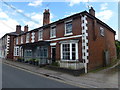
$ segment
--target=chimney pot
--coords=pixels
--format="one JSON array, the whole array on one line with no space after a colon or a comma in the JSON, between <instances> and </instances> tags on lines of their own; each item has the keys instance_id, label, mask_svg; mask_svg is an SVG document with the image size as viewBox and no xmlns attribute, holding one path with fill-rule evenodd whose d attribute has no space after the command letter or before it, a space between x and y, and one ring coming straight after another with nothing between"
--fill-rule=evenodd
<instances>
[{"instance_id":1,"label":"chimney pot","mask_svg":"<svg viewBox=\"0 0 120 90\"><path fill-rule=\"evenodd\" d=\"M21 25L16 25L16 33L19 34L21 33Z\"/></svg>"},{"instance_id":2,"label":"chimney pot","mask_svg":"<svg viewBox=\"0 0 120 90\"><path fill-rule=\"evenodd\" d=\"M49 24L50 22L50 14L49 9L45 9L44 13L43 14L43 25Z\"/></svg>"},{"instance_id":3,"label":"chimney pot","mask_svg":"<svg viewBox=\"0 0 120 90\"><path fill-rule=\"evenodd\" d=\"M95 11L92 6L89 10L89 13L94 16L95 16Z\"/></svg>"},{"instance_id":4,"label":"chimney pot","mask_svg":"<svg viewBox=\"0 0 120 90\"><path fill-rule=\"evenodd\" d=\"M25 26L24 27L24 32L28 32L28 25L27 25Z\"/></svg>"}]
</instances>

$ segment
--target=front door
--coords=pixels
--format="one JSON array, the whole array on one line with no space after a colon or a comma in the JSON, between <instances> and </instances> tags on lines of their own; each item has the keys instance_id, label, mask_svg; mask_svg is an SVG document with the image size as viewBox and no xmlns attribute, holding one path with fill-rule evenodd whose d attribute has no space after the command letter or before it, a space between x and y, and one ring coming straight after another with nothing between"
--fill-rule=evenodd
<instances>
[{"instance_id":1,"label":"front door","mask_svg":"<svg viewBox=\"0 0 120 90\"><path fill-rule=\"evenodd\" d=\"M51 48L52 52L52 62L55 62L56 58L56 47L53 47Z\"/></svg>"}]
</instances>

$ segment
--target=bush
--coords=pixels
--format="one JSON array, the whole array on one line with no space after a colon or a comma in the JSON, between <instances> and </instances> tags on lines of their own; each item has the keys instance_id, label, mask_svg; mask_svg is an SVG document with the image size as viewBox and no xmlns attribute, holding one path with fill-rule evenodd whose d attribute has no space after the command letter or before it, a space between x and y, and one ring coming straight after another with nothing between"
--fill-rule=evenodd
<instances>
[{"instance_id":1,"label":"bush","mask_svg":"<svg viewBox=\"0 0 120 90\"><path fill-rule=\"evenodd\" d=\"M36 59L35 60L36 63L40 61Z\"/></svg>"},{"instance_id":2,"label":"bush","mask_svg":"<svg viewBox=\"0 0 120 90\"><path fill-rule=\"evenodd\" d=\"M59 66L59 63L58 62L54 62L50 65L57 66Z\"/></svg>"},{"instance_id":3,"label":"bush","mask_svg":"<svg viewBox=\"0 0 120 90\"><path fill-rule=\"evenodd\" d=\"M117 58L120 59L120 42L118 41L116 41L116 48L117 54Z\"/></svg>"},{"instance_id":4,"label":"bush","mask_svg":"<svg viewBox=\"0 0 120 90\"><path fill-rule=\"evenodd\" d=\"M26 60L23 62L28 63L29 63L29 60Z\"/></svg>"},{"instance_id":5,"label":"bush","mask_svg":"<svg viewBox=\"0 0 120 90\"><path fill-rule=\"evenodd\" d=\"M32 58L30 59L29 60L29 64L35 64L35 60L37 59Z\"/></svg>"},{"instance_id":6,"label":"bush","mask_svg":"<svg viewBox=\"0 0 120 90\"><path fill-rule=\"evenodd\" d=\"M35 61L35 65L37 65L38 67L39 62L40 61L36 59Z\"/></svg>"},{"instance_id":7,"label":"bush","mask_svg":"<svg viewBox=\"0 0 120 90\"><path fill-rule=\"evenodd\" d=\"M17 61L22 62L24 62L24 58L19 57L17 60Z\"/></svg>"}]
</instances>

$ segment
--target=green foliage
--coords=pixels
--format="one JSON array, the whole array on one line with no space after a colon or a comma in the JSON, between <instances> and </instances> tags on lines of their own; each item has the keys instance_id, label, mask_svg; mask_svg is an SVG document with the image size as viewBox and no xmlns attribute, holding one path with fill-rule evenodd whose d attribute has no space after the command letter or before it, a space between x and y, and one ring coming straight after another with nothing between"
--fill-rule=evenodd
<instances>
[{"instance_id":1,"label":"green foliage","mask_svg":"<svg viewBox=\"0 0 120 90\"><path fill-rule=\"evenodd\" d=\"M57 62L53 62L52 65L55 66L59 66L59 63Z\"/></svg>"},{"instance_id":2,"label":"green foliage","mask_svg":"<svg viewBox=\"0 0 120 90\"><path fill-rule=\"evenodd\" d=\"M19 57L18 58L19 60L23 60L23 58Z\"/></svg>"},{"instance_id":3,"label":"green foliage","mask_svg":"<svg viewBox=\"0 0 120 90\"><path fill-rule=\"evenodd\" d=\"M39 62L39 60L35 59L35 62Z\"/></svg>"},{"instance_id":4,"label":"green foliage","mask_svg":"<svg viewBox=\"0 0 120 90\"><path fill-rule=\"evenodd\" d=\"M23 62L24 60L24 58L18 57L17 61L19 62Z\"/></svg>"},{"instance_id":5,"label":"green foliage","mask_svg":"<svg viewBox=\"0 0 120 90\"><path fill-rule=\"evenodd\" d=\"M28 59L24 61L26 61L26 62L30 60Z\"/></svg>"},{"instance_id":6,"label":"green foliage","mask_svg":"<svg viewBox=\"0 0 120 90\"><path fill-rule=\"evenodd\" d=\"M118 41L115 42L116 45L117 57L118 58L120 59L120 42Z\"/></svg>"},{"instance_id":7,"label":"green foliage","mask_svg":"<svg viewBox=\"0 0 120 90\"><path fill-rule=\"evenodd\" d=\"M35 61L37 59L32 58L30 59L28 60L30 61Z\"/></svg>"}]
</instances>

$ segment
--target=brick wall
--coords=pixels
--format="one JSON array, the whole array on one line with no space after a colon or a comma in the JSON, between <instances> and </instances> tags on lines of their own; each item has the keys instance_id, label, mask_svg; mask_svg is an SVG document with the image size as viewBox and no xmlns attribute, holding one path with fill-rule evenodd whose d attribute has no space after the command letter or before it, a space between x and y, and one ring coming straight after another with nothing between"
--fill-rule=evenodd
<instances>
[{"instance_id":1,"label":"brick wall","mask_svg":"<svg viewBox=\"0 0 120 90\"><path fill-rule=\"evenodd\" d=\"M115 36L114 33L106 28L105 25L100 24L99 22L90 18L87 18L88 22L88 36L89 44L88 42L89 50L88 48L89 55L88 60L89 58L88 70L91 70L96 68L99 67L103 66L105 62L104 57L104 51L107 50L109 51L110 55L110 63L115 57L116 59L116 53L115 42L114 44L115 40ZM81 19L80 14L79 16L73 17L68 18L63 21L58 22L55 24L52 25L56 25L56 38L52 38L54 39L58 38L67 37L78 35L81 35L82 34ZM73 31L73 35L65 36L64 37L65 31L65 21L71 20L72 18ZM60 51L60 46L59 42L62 41L67 40L71 40L69 39L63 39L65 40L52 41L49 43L57 43L56 46L56 59L60 59L61 56ZM43 41L46 40L51 40L50 35L50 26L46 27L44 27L43 30ZM78 38L70 38L73 39L79 39L78 47L79 51L78 49L79 54L78 55L80 60L82 60L82 38L80 37ZM100 27L104 28L105 34L106 35L102 36L100 34ZM34 31L35 33L35 42L38 42L38 30ZM51 47L52 46L48 47L48 56L50 59L51 55ZM24 36L24 40L23 38L24 43L22 44L26 44L26 34L25 34L21 36ZM31 44L31 32L29 32L30 34L30 41L29 41ZM20 40L19 43L20 45Z\"/></svg>"},{"instance_id":2,"label":"brick wall","mask_svg":"<svg viewBox=\"0 0 120 90\"><path fill-rule=\"evenodd\" d=\"M88 31L89 35L88 36L89 42L88 46L89 44L89 60L88 69L91 70L99 67L104 66L105 62L104 53L105 50L108 50L110 54L109 57L110 55L110 63L115 57L116 59L116 53L115 42L114 44L115 40L115 36L113 32L112 32L102 25L100 23L96 22L96 25L94 21L95 20L93 20L89 18L88 21L88 25L89 29ZM106 35L102 36L101 37L100 31L100 27L104 28L105 33L104 31L104 34Z\"/></svg>"},{"instance_id":3,"label":"brick wall","mask_svg":"<svg viewBox=\"0 0 120 90\"><path fill-rule=\"evenodd\" d=\"M7 57L7 58L12 59L13 59L14 49L14 36L10 36L10 39L9 50Z\"/></svg>"}]
</instances>

